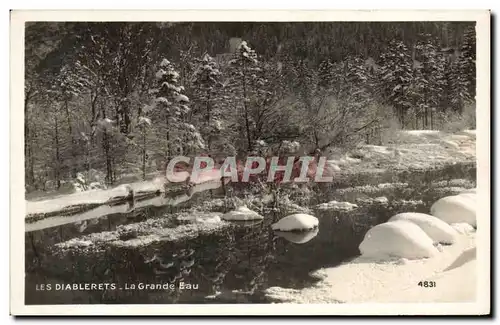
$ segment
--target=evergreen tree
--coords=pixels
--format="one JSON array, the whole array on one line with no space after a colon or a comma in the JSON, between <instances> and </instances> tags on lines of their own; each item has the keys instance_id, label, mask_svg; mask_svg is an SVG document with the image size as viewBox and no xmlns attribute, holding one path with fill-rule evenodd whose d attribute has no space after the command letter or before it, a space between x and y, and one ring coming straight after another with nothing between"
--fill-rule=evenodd
<instances>
[{"instance_id":1,"label":"evergreen tree","mask_svg":"<svg viewBox=\"0 0 500 325\"><path fill-rule=\"evenodd\" d=\"M187 105L189 98L184 93L184 87L179 85L179 74L175 69L172 63L166 59L162 59L159 69L155 74L158 87L151 89L150 93L155 94L155 102L152 114L156 120L156 133L158 148L167 158L175 154L184 154L204 148L204 143L196 127L186 122L186 115L191 111Z\"/></svg>"},{"instance_id":2,"label":"evergreen tree","mask_svg":"<svg viewBox=\"0 0 500 325\"><path fill-rule=\"evenodd\" d=\"M214 59L206 53L201 60L197 60L198 66L194 73L193 82L195 96L203 116L202 120L203 128L201 129L203 137L206 141L208 150L212 150L212 144L221 130L224 116L222 116L221 107L220 89L221 87L221 74Z\"/></svg>"},{"instance_id":3,"label":"evergreen tree","mask_svg":"<svg viewBox=\"0 0 500 325\"><path fill-rule=\"evenodd\" d=\"M409 88L413 80L413 67L411 55L406 45L401 41L394 40L390 42L386 52L382 53L380 60L380 69L378 70L379 86L379 91L380 99L384 102L391 105L395 108L395 112L402 127L404 128L406 123L405 118L406 114L413 106L412 100L409 92Z\"/></svg>"},{"instance_id":4,"label":"evergreen tree","mask_svg":"<svg viewBox=\"0 0 500 325\"><path fill-rule=\"evenodd\" d=\"M230 61L229 91L236 102L237 107L242 110L243 124L244 133L246 138L246 149L249 153L253 148L254 140L254 121L252 120L251 107L252 98L256 95L261 80L258 75L261 70L256 52L248 46L247 41L242 41L233 57Z\"/></svg>"},{"instance_id":5,"label":"evergreen tree","mask_svg":"<svg viewBox=\"0 0 500 325\"><path fill-rule=\"evenodd\" d=\"M418 128L418 120L421 119L421 124L423 129L433 128L434 122L434 113L437 112L440 105L442 95L445 90L445 60L442 54L437 51L434 41L430 34L424 35L424 40L417 43L416 48L416 57L419 63L416 69L413 83L415 91L414 95L415 101L415 127Z\"/></svg>"},{"instance_id":6,"label":"evergreen tree","mask_svg":"<svg viewBox=\"0 0 500 325\"><path fill-rule=\"evenodd\" d=\"M474 26L470 26L464 31L463 42L460 51L460 55L456 63L456 78L455 90L457 97L457 99L455 103L460 112L463 112L463 108L466 102L470 102L475 100L476 92L476 38Z\"/></svg>"}]
</instances>

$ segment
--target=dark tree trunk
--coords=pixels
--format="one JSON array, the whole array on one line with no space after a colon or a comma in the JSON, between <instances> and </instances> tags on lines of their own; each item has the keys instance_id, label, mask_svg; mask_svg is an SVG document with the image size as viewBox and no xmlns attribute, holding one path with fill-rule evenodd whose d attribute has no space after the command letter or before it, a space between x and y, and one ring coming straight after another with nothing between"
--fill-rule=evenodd
<instances>
[{"instance_id":1,"label":"dark tree trunk","mask_svg":"<svg viewBox=\"0 0 500 325\"><path fill-rule=\"evenodd\" d=\"M34 172L34 168L33 164L34 160L32 149L32 134L30 134L29 121L29 109L28 111L29 100L31 95L31 91L29 91L25 94L24 105L24 135L25 143L24 141L25 164L26 175L25 177L26 185L34 185L35 181Z\"/></svg>"},{"instance_id":2,"label":"dark tree trunk","mask_svg":"<svg viewBox=\"0 0 500 325\"><path fill-rule=\"evenodd\" d=\"M55 139L56 158L55 175L57 187L57 189L59 189L61 185L60 172L61 163L60 156L59 133L59 128L57 116L56 114L55 119Z\"/></svg>"},{"instance_id":3,"label":"dark tree trunk","mask_svg":"<svg viewBox=\"0 0 500 325\"><path fill-rule=\"evenodd\" d=\"M69 100L65 99L63 104L66 115L68 126L68 132L71 139L71 148L70 150L73 160L71 163L71 177L75 178L77 174L76 162L77 160L77 142L74 135L72 126L71 121L69 109L68 101Z\"/></svg>"},{"instance_id":4,"label":"dark tree trunk","mask_svg":"<svg viewBox=\"0 0 500 325\"><path fill-rule=\"evenodd\" d=\"M112 168L112 164L110 152L110 141L109 136L106 130L104 130L103 133L103 138L102 145L105 153L106 165L106 172L105 181L107 185L111 185L113 182ZM101 106L101 108L102 118L106 118L106 114L105 110L103 106Z\"/></svg>"},{"instance_id":5,"label":"dark tree trunk","mask_svg":"<svg viewBox=\"0 0 500 325\"><path fill-rule=\"evenodd\" d=\"M210 91L209 89L207 96L207 127L209 131L207 137L207 142L208 150L210 153L211 145L211 140L212 132L210 131L211 113L210 98L211 96Z\"/></svg>"},{"instance_id":6,"label":"dark tree trunk","mask_svg":"<svg viewBox=\"0 0 500 325\"><path fill-rule=\"evenodd\" d=\"M143 137L142 158L142 174L143 180L146 180L146 129L143 125L142 129L143 127L142 133Z\"/></svg>"},{"instance_id":7,"label":"dark tree trunk","mask_svg":"<svg viewBox=\"0 0 500 325\"><path fill-rule=\"evenodd\" d=\"M246 82L245 76L244 72L242 78L243 96L244 100L243 101L244 107L244 111L245 125L247 138L248 146L248 151L252 151L252 143L250 131L250 124L248 112L248 106L246 101L247 97Z\"/></svg>"}]
</instances>

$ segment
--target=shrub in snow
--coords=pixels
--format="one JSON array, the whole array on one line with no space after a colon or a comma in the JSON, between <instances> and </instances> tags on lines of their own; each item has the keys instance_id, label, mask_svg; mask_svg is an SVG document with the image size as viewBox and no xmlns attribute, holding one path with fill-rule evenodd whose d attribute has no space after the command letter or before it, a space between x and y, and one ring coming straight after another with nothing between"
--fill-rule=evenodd
<instances>
[{"instance_id":1,"label":"shrub in snow","mask_svg":"<svg viewBox=\"0 0 500 325\"><path fill-rule=\"evenodd\" d=\"M227 213L222 216L222 220L235 221L255 220L259 220L263 219L263 216L262 216L256 212L251 210L247 207L243 205L239 207L235 210Z\"/></svg>"},{"instance_id":2,"label":"shrub in snow","mask_svg":"<svg viewBox=\"0 0 500 325\"><path fill-rule=\"evenodd\" d=\"M276 223L271 226L273 230L286 231L303 230L307 230L312 229L318 226L319 222L317 218L311 215L300 213L296 214L293 214L281 219Z\"/></svg>"},{"instance_id":3,"label":"shrub in snow","mask_svg":"<svg viewBox=\"0 0 500 325\"><path fill-rule=\"evenodd\" d=\"M452 223L454 224L449 225L459 233L462 234L467 234L472 233L476 230L470 224L466 223Z\"/></svg>"},{"instance_id":4,"label":"shrub in snow","mask_svg":"<svg viewBox=\"0 0 500 325\"><path fill-rule=\"evenodd\" d=\"M285 239L290 242L297 244L303 244L310 241L312 239L317 236L318 232L319 232L319 228L314 228L313 230L302 232L279 231L274 232L276 235Z\"/></svg>"},{"instance_id":5,"label":"shrub in snow","mask_svg":"<svg viewBox=\"0 0 500 325\"><path fill-rule=\"evenodd\" d=\"M450 196L442 198L435 202L431 207L430 211L432 215L450 224L455 223L461 223L465 222L475 227L476 225L476 213L475 202L469 197L465 195L457 195L455 196Z\"/></svg>"},{"instance_id":6,"label":"shrub in snow","mask_svg":"<svg viewBox=\"0 0 500 325\"><path fill-rule=\"evenodd\" d=\"M410 259L416 259L432 257L439 252L434 245L432 240L420 227L413 223L408 221L398 220L380 224L370 229L366 234L363 240L359 246L359 250L364 257L377 258L383 259L384 258L398 257Z\"/></svg>"},{"instance_id":7,"label":"shrub in snow","mask_svg":"<svg viewBox=\"0 0 500 325\"><path fill-rule=\"evenodd\" d=\"M421 213L400 213L390 218L389 221L405 220L413 223L420 227L435 243L451 244L455 243L458 232L448 224L441 220L433 216L427 214Z\"/></svg>"}]
</instances>

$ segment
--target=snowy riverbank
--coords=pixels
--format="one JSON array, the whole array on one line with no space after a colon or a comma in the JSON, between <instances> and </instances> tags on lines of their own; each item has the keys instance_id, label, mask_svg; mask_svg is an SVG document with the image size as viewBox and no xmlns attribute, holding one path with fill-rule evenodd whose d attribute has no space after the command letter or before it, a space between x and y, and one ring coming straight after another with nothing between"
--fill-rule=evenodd
<instances>
[{"instance_id":1,"label":"snowy riverbank","mask_svg":"<svg viewBox=\"0 0 500 325\"><path fill-rule=\"evenodd\" d=\"M438 255L427 259L415 260L397 259L390 261L377 261L359 257L336 267L321 269L310 275L323 279L314 286L299 290L277 287L267 288L266 293L268 298L282 302L293 303L333 303L340 302L352 303L407 302L473 302L476 298L476 263L474 259L454 269L444 271L467 250L475 247L475 233L460 235L456 243L449 246L441 246L442 250ZM421 281L432 281L436 282L436 287L425 287L417 285Z\"/></svg>"}]
</instances>

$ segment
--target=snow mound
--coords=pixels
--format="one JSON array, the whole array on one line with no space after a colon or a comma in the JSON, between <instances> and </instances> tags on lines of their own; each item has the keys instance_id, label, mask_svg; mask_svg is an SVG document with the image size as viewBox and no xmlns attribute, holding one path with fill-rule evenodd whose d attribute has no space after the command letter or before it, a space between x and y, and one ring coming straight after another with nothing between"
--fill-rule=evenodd
<instances>
[{"instance_id":1,"label":"snow mound","mask_svg":"<svg viewBox=\"0 0 500 325\"><path fill-rule=\"evenodd\" d=\"M455 223L467 223L475 227L476 225L476 212L475 201L468 195L456 195L442 198L435 202L431 207L430 211L432 215L450 224Z\"/></svg>"},{"instance_id":2,"label":"snow mound","mask_svg":"<svg viewBox=\"0 0 500 325\"><path fill-rule=\"evenodd\" d=\"M315 228L318 226L319 222L317 218L311 215L307 214L297 213L299 214L293 214L281 219L276 223L271 225L273 230L286 231L303 230L307 230Z\"/></svg>"},{"instance_id":3,"label":"snow mound","mask_svg":"<svg viewBox=\"0 0 500 325\"><path fill-rule=\"evenodd\" d=\"M309 231L303 232L278 231L275 232L276 235L285 239L290 242L297 244L303 244L308 242L318 235L318 231L319 233L319 228L313 228L315 229Z\"/></svg>"},{"instance_id":4,"label":"snow mound","mask_svg":"<svg viewBox=\"0 0 500 325\"><path fill-rule=\"evenodd\" d=\"M458 232L448 224L441 220L433 216L427 214L421 213L401 213L395 215L389 219L389 222L393 221L402 220L411 222L415 224L421 228L435 243L451 244L456 243Z\"/></svg>"},{"instance_id":5,"label":"snow mound","mask_svg":"<svg viewBox=\"0 0 500 325\"><path fill-rule=\"evenodd\" d=\"M450 225L453 228L460 234L469 234L475 232L475 230L470 224L466 223L454 223Z\"/></svg>"},{"instance_id":6,"label":"snow mound","mask_svg":"<svg viewBox=\"0 0 500 325\"><path fill-rule=\"evenodd\" d=\"M388 204L389 201L388 200L386 197L382 196L383 197L377 197L374 199L373 200L374 202L382 204Z\"/></svg>"},{"instance_id":7,"label":"snow mound","mask_svg":"<svg viewBox=\"0 0 500 325\"><path fill-rule=\"evenodd\" d=\"M434 247L432 239L418 226L412 222L401 220L380 224L370 229L365 236L359 247L362 256L367 257L381 259L389 259L392 257L397 257L411 259L418 259L431 257L437 254L438 250Z\"/></svg>"},{"instance_id":8,"label":"snow mound","mask_svg":"<svg viewBox=\"0 0 500 325\"><path fill-rule=\"evenodd\" d=\"M236 210L228 212L222 216L222 220L235 221L257 220L259 220L263 219L263 216L259 215L258 213L249 209L249 208L245 206L241 206L236 209Z\"/></svg>"},{"instance_id":9,"label":"snow mound","mask_svg":"<svg viewBox=\"0 0 500 325\"><path fill-rule=\"evenodd\" d=\"M347 202L338 202L334 200L327 203L322 203L317 205L316 208L320 210L331 210L348 211L352 210L358 207L356 204L354 204Z\"/></svg>"}]
</instances>

